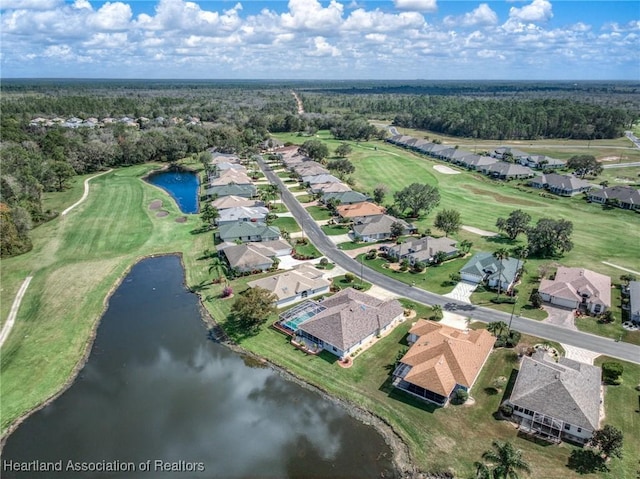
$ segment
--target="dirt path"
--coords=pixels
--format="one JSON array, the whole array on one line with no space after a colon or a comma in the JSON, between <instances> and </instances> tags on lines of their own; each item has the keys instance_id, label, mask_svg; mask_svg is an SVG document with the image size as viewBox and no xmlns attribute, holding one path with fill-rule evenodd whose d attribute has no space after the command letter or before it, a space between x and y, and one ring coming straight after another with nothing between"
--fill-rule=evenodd
<instances>
[{"instance_id":1,"label":"dirt path","mask_svg":"<svg viewBox=\"0 0 640 479\"><path fill-rule=\"evenodd\" d=\"M32 276L28 276L24 281L17 293L10 311L7 321L3 327L0 333L0 347L3 345L6 339L9 335L15 322L16 317L23 297L32 279Z\"/></svg>"},{"instance_id":2,"label":"dirt path","mask_svg":"<svg viewBox=\"0 0 640 479\"><path fill-rule=\"evenodd\" d=\"M302 115L304 112L303 104L301 100L294 90L293 92L292 90L292 95L293 95L296 101L298 109L298 114Z\"/></svg>"},{"instance_id":3,"label":"dirt path","mask_svg":"<svg viewBox=\"0 0 640 479\"><path fill-rule=\"evenodd\" d=\"M60 215L64 217L68 213L74 208L80 204L88 197L89 191L89 181L97 177L108 173L112 171L110 168L109 170L102 172L84 180L84 191L83 195L80 200L64 210Z\"/></svg>"},{"instance_id":4,"label":"dirt path","mask_svg":"<svg viewBox=\"0 0 640 479\"><path fill-rule=\"evenodd\" d=\"M473 233L476 234L487 237L491 237L498 236L498 234L493 232L488 231L477 228L470 226L464 225L460 227L462 228L462 229Z\"/></svg>"},{"instance_id":5,"label":"dirt path","mask_svg":"<svg viewBox=\"0 0 640 479\"><path fill-rule=\"evenodd\" d=\"M640 272L617 265L604 261L602 261L602 263L611 267L624 271L634 274L640 275Z\"/></svg>"}]
</instances>

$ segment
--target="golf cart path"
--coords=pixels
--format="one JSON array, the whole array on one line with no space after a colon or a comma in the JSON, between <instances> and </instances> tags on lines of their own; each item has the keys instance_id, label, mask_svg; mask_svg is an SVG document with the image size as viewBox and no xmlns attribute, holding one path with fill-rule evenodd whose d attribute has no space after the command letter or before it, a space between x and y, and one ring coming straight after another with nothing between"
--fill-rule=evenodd
<instances>
[{"instance_id":1,"label":"golf cart path","mask_svg":"<svg viewBox=\"0 0 640 479\"><path fill-rule=\"evenodd\" d=\"M61 216L63 217L73 209L84 201L88 197L89 191L89 183L92 179L97 177L108 173L112 171L112 169L108 170L100 173L88 178L84 180L84 192L82 197L75 203L69 207L62 211Z\"/></svg>"},{"instance_id":2,"label":"golf cart path","mask_svg":"<svg viewBox=\"0 0 640 479\"><path fill-rule=\"evenodd\" d=\"M9 335L15 322L16 317L23 297L32 279L32 276L27 276L17 293L11 308L7 321L0 332L0 347L3 345L6 339Z\"/></svg>"}]
</instances>

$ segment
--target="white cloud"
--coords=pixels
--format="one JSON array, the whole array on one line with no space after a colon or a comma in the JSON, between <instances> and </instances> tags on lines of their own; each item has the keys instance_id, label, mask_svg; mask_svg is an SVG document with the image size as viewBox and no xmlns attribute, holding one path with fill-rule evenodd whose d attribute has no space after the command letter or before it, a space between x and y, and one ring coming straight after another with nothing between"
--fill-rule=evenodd
<instances>
[{"instance_id":1,"label":"white cloud","mask_svg":"<svg viewBox=\"0 0 640 479\"><path fill-rule=\"evenodd\" d=\"M399 32L406 29L415 29L422 28L425 24L424 17L420 14L416 12L403 12L399 14L391 14L385 13L377 9L372 11L367 11L363 9L359 9L352 12L342 25L343 31L366 32L388 32L395 31Z\"/></svg>"},{"instance_id":2,"label":"white cloud","mask_svg":"<svg viewBox=\"0 0 640 479\"><path fill-rule=\"evenodd\" d=\"M437 11L437 0L394 0L394 3L397 9L421 12L433 12Z\"/></svg>"},{"instance_id":3,"label":"white cloud","mask_svg":"<svg viewBox=\"0 0 640 479\"><path fill-rule=\"evenodd\" d=\"M544 22L553 17L552 6L548 0L533 0L532 3L521 8L511 7L509 11L509 18L525 22Z\"/></svg>"},{"instance_id":4,"label":"white cloud","mask_svg":"<svg viewBox=\"0 0 640 479\"><path fill-rule=\"evenodd\" d=\"M50 10L59 7L64 2L61 0L3 0L0 6L0 10Z\"/></svg>"},{"instance_id":5,"label":"white cloud","mask_svg":"<svg viewBox=\"0 0 640 479\"><path fill-rule=\"evenodd\" d=\"M498 24L498 17L495 11L494 11L485 3L478 5L478 7L472 11L467 13L460 17L447 16L444 20L445 25L452 27L458 26L493 25Z\"/></svg>"},{"instance_id":6,"label":"white cloud","mask_svg":"<svg viewBox=\"0 0 640 479\"><path fill-rule=\"evenodd\" d=\"M78 9L85 9L92 10L92 7L88 0L75 0L74 5L73 3L73 8Z\"/></svg>"},{"instance_id":7,"label":"white cloud","mask_svg":"<svg viewBox=\"0 0 640 479\"><path fill-rule=\"evenodd\" d=\"M312 40L313 49L308 51L307 55L311 56L324 57L335 57L340 56L341 53L339 49L334 46L330 45L324 37L318 36Z\"/></svg>"},{"instance_id":8,"label":"white cloud","mask_svg":"<svg viewBox=\"0 0 640 479\"><path fill-rule=\"evenodd\" d=\"M329 6L325 8L316 0L289 0L289 12L281 14L281 25L285 28L292 30L326 31L335 29L341 24L344 6L334 0L331 0Z\"/></svg>"},{"instance_id":9,"label":"white cloud","mask_svg":"<svg viewBox=\"0 0 640 479\"><path fill-rule=\"evenodd\" d=\"M107 2L96 12L88 17L88 25L94 27L99 30L123 30L127 28L132 18L132 13L130 5L119 2L113 3Z\"/></svg>"}]
</instances>

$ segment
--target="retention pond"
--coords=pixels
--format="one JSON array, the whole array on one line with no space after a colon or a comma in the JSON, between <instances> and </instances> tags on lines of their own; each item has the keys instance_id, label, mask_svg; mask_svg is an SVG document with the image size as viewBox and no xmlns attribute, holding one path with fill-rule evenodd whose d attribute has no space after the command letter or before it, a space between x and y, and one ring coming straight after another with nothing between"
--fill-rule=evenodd
<instances>
[{"instance_id":1,"label":"retention pond","mask_svg":"<svg viewBox=\"0 0 640 479\"><path fill-rule=\"evenodd\" d=\"M280 373L208 339L206 326L201 320L199 300L183 286L183 271L178 257L168 256L144 260L135 265L111 298L100 324L88 361L71 387L56 400L27 419L7 440L2 455L2 478L87 478L91 477L144 478L378 478L395 476L389 448L375 429L354 419L340 406L317 393L284 378ZM23 473L14 470L27 467Z\"/></svg>"}]
</instances>

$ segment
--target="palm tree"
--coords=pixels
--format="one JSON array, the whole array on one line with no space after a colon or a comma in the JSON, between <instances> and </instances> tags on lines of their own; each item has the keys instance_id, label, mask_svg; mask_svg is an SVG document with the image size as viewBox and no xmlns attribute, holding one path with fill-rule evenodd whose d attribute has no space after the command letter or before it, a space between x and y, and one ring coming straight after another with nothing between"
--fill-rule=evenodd
<instances>
[{"instance_id":1,"label":"palm tree","mask_svg":"<svg viewBox=\"0 0 640 479\"><path fill-rule=\"evenodd\" d=\"M430 308L432 308L432 313L433 313L432 317L437 320L439 320L443 318L443 313L442 306L440 305L434 305Z\"/></svg>"},{"instance_id":2,"label":"palm tree","mask_svg":"<svg viewBox=\"0 0 640 479\"><path fill-rule=\"evenodd\" d=\"M270 201L275 200L278 196L280 192L278 185L273 184L269 184L264 187L260 192L261 200L265 202L265 206L270 209Z\"/></svg>"},{"instance_id":3,"label":"palm tree","mask_svg":"<svg viewBox=\"0 0 640 479\"><path fill-rule=\"evenodd\" d=\"M496 337L500 337L508 332L508 325L503 321L493 322L489 323L487 327L487 331L494 335Z\"/></svg>"},{"instance_id":4,"label":"palm tree","mask_svg":"<svg viewBox=\"0 0 640 479\"><path fill-rule=\"evenodd\" d=\"M509 251L504 248L500 248L493 253L494 258L498 259L499 265L499 273L497 286L498 286L497 294L496 299L500 297L502 282L502 275L504 268L504 260L509 259Z\"/></svg>"},{"instance_id":5,"label":"palm tree","mask_svg":"<svg viewBox=\"0 0 640 479\"><path fill-rule=\"evenodd\" d=\"M493 449L486 451L481 455L486 464L476 463L479 478L508 479L519 479L518 471L530 473L531 469L528 463L522 459L522 451L514 448L512 444L508 442L493 441L492 445ZM486 474L491 471L490 475Z\"/></svg>"},{"instance_id":6,"label":"palm tree","mask_svg":"<svg viewBox=\"0 0 640 479\"><path fill-rule=\"evenodd\" d=\"M223 280L226 284L227 276L229 275L230 271L229 267L226 262L219 257L214 257L211 262L209 268L209 273L215 273L218 280Z\"/></svg>"},{"instance_id":7,"label":"palm tree","mask_svg":"<svg viewBox=\"0 0 640 479\"><path fill-rule=\"evenodd\" d=\"M467 240L463 240L460 244L460 249L464 254L468 253L473 245L473 244L471 241Z\"/></svg>"}]
</instances>

